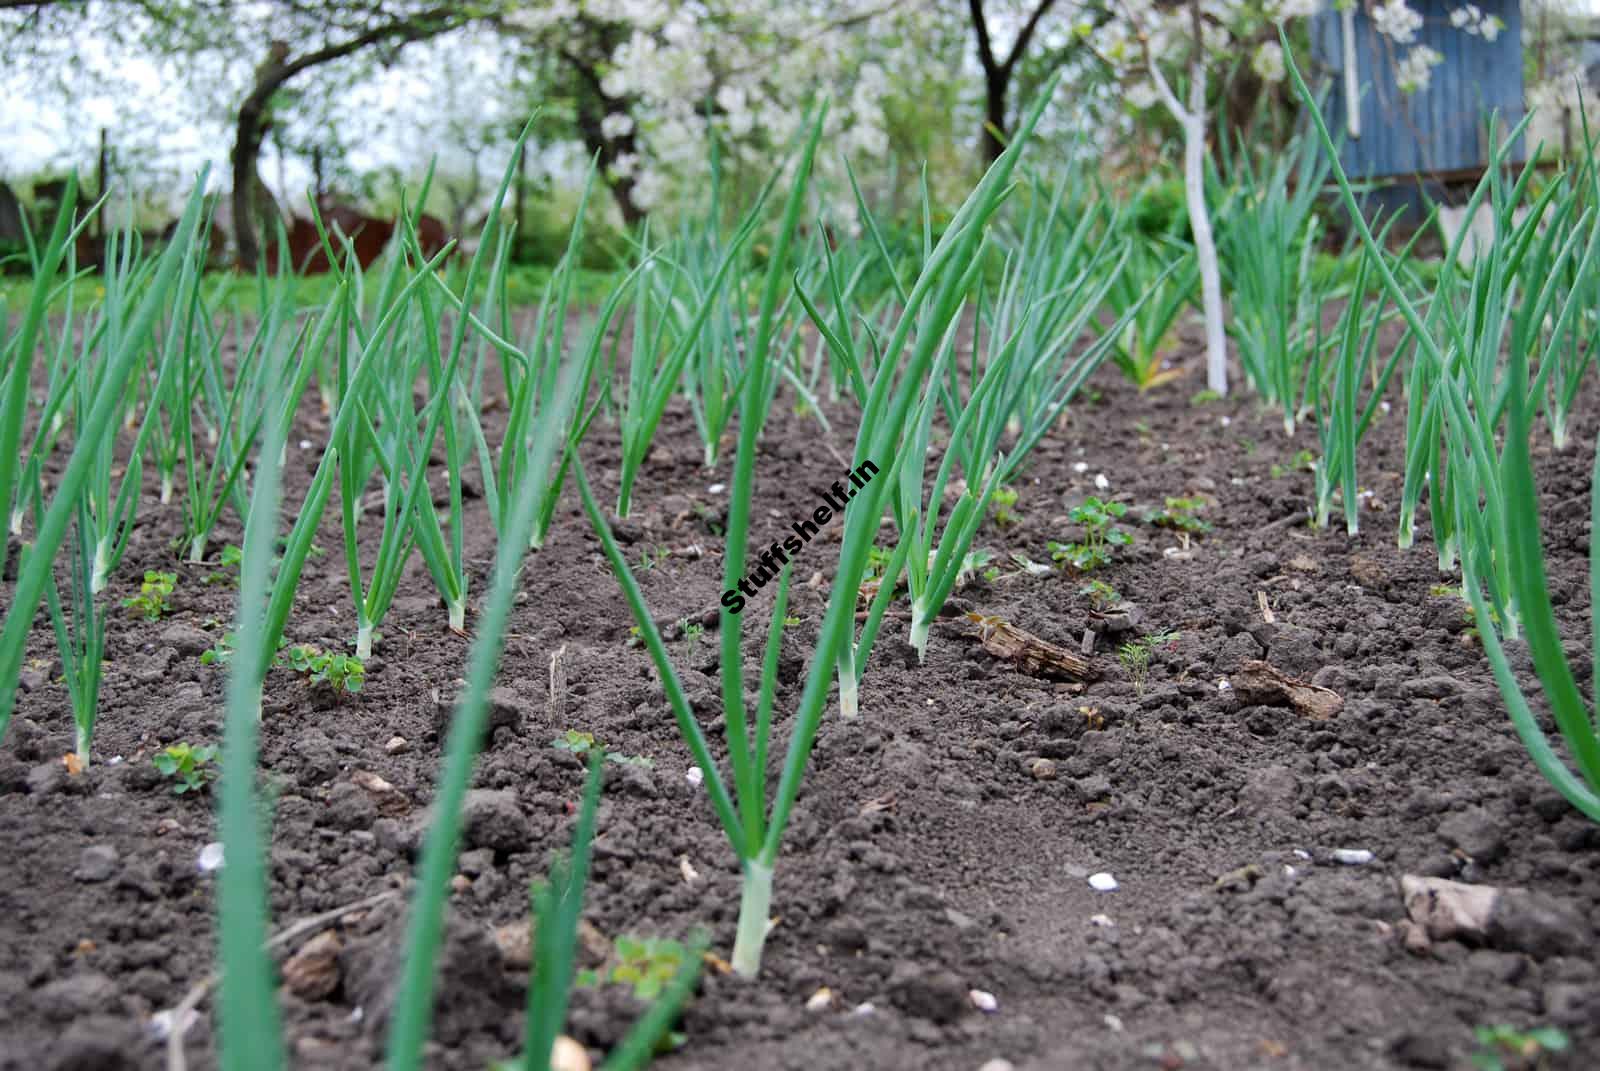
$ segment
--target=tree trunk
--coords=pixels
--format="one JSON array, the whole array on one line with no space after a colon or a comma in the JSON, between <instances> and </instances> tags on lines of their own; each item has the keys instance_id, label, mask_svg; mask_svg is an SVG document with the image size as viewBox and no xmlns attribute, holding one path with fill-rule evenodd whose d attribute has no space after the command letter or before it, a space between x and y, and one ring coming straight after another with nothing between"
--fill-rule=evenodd
<instances>
[{"instance_id":1,"label":"tree trunk","mask_svg":"<svg viewBox=\"0 0 1600 1071\"><path fill-rule=\"evenodd\" d=\"M1207 384L1209 389L1223 396L1228 390L1224 322L1218 255L1205 194L1206 117L1205 112L1205 68L1202 62L1196 64L1192 75L1190 104L1183 121L1185 132L1185 186L1187 207L1202 284L1202 297L1207 345Z\"/></svg>"},{"instance_id":2,"label":"tree trunk","mask_svg":"<svg viewBox=\"0 0 1600 1071\"><path fill-rule=\"evenodd\" d=\"M1190 100L1186 115L1182 116L1185 132L1185 176L1186 198L1202 286L1202 297L1207 343L1207 387L1221 396L1227 393L1226 349L1219 263L1208 206L1205 199L1206 113L1206 60L1200 0L1189 0L1195 51L1191 74Z\"/></svg>"},{"instance_id":3,"label":"tree trunk","mask_svg":"<svg viewBox=\"0 0 1600 1071\"><path fill-rule=\"evenodd\" d=\"M265 204L268 215L278 211L259 176L258 164L262 142L271 124L268 113L272 95L301 71L352 55L383 40L402 44L436 36L463 25L469 18L444 7L377 25L351 38L302 55L290 61L288 45L275 40L266 61L256 70L255 83L239 109L231 160L233 185L231 199L240 268L253 271L261 255L255 227L257 214Z\"/></svg>"},{"instance_id":4,"label":"tree trunk","mask_svg":"<svg viewBox=\"0 0 1600 1071\"><path fill-rule=\"evenodd\" d=\"M1190 99L1187 107L1178 100L1149 46L1145 43L1145 56L1149 75L1163 104L1183 128L1185 155L1184 168L1185 198L1202 285L1202 298L1207 344L1207 386L1221 396L1227 392L1227 375L1224 319L1218 258L1208 207L1205 200L1206 114L1206 65L1199 0L1191 0L1194 57L1191 64Z\"/></svg>"},{"instance_id":5,"label":"tree trunk","mask_svg":"<svg viewBox=\"0 0 1600 1071\"><path fill-rule=\"evenodd\" d=\"M576 121L579 133L590 155L596 158L602 173L612 167L621 155L637 155L636 131L632 129L620 137L609 138L604 134L603 121L606 115L616 112L627 113L627 101L609 96L603 90L600 77L594 65L573 53L563 50L563 57L578 75L582 85L577 93ZM636 182L632 175L623 175L608 183L625 225L631 229L643 221L647 214L632 197Z\"/></svg>"},{"instance_id":6,"label":"tree trunk","mask_svg":"<svg viewBox=\"0 0 1600 1071\"><path fill-rule=\"evenodd\" d=\"M263 124L264 98L254 91L241 107L237 119L232 160L232 205L238 265L243 271L254 272L260 257L257 212L259 201L256 192L261 183L258 171L258 161L265 132Z\"/></svg>"},{"instance_id":7,"label":"tree trunk","mask_svg":"<svg viewBox=\"0 0 1600 1071\"><path fill-rule=\"evenodd\" d=\"M1009 68L995 68L985 74L986 111L981 140L985 165L993 164L1004 151L1004 136L1006 128L1006 101L1011 73Z\"/></svg>"},{"instance_id":8,"label":"tree trunk","mask_svg":"<svg viewBox=\"0 0 1600 1071\"><path fill-rule=\"evenodd\" d=\"M996 54L990 35L982 0L969 0L969 12L976 40L978 58L984 73L986 99L985 118L980 140L986 166L992 164L1003 152L1006 140L1007 102L1012 75L1024 55L1041 21L1055 4L1057 0L1040 0L1022 27L1009 53L1003 60Z\"/></svg>"}]
</instances>

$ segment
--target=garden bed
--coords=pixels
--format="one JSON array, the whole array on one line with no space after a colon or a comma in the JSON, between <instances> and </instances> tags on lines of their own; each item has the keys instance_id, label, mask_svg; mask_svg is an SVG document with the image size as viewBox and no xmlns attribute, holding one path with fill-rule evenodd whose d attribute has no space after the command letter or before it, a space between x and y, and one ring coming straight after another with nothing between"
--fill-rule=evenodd
<instances>
[{"instance_id":1,"label":"garden bed","mask_svg":"<svg viewBox=\"0 0 1600 1071\"><path fill-rule=\"evenodd\" d=\"M1091 494L1126 502L1134 542L1094 575L1132 602L1142 632L1174 631L1138 683L1103 635L1088 684L1031 677L985 651L977 624L956 613L938 622L922 667L892 619L864 677L859 722L826 717L777 870L773 929L756 983L709 970L661 1067L898 1067L1333 1068L1469 1067L1477 1025L1560 1025L1572 1046L1549 1067L1589 1067L1600 1048L1600 833L1542 780L1516 739L1460 598L1443 589L1432 545L1394 549L1403 433L1398 409L1376 426L1362 455L1362 532L1305 528L1312 479L1274 415L1247 398L1193 406L1197 375L1140 396L1106 366L1030 460L1009 527L987 522L976 540L1001 573L958 591L960 609L1000 618L1075 652L1091 614L1082 576L1028 574L1009 555L1049 563L1048 542L1072 535L1065 513ZM220 744L224 674L199 660L233 617L235 590L214 566L176 565L177 512L147 501L111 595L131 595L146 568L178 572L171 612L159 621L115 617L91 768L68 773L74 730L46 614L36 620L18 713L0 757L0 1069L167 1067L148 1017L176 1005L214 966L212 882L196 861L216 835L210 791L176 795L151 758L171 743ZM529 884L567 842L583 763L551 742L576 729L629 761L609 764L587 906L591 957L620 934L682 938L704 925L724 958L732 942L739 878L645 651L631 644L629 613L570 490L548 545L529 559L496 695L493 740L480 757L444 957L430 1066L479 1070L519 1050L526 974L506 926L527 918ZM275 929L406 885L440 761L440 731L466 653L415 560L358 695L334 699L281 668L268 677L262 724L263 781L274 804L271 902ZM705 724L720 713L716 645L725 464L708 473L689 414L675 400L635 492L635 515L616 529ZM282 1001L296 1067L376 1067L405 921L400 896L302 934L288 949L334 933L296 963ZM1585 664L1592 384L1567 453L1535 439L1553 594L1578 661ZM842 469L815 423L781 404L770 415L756 469L752 543L780 535ZM1409 873L1526 890L1484 941L1424 940L1409 927L1399 879ZM289 638L336 650L354 630L336 512L331 510L296 597ZM837 525L798 555L778 714L792 710L825 602ZM1336 693L1340 710L1326 719L1223 687L1252 659ZM617 1040L642 1007L621 985L576 991L568 1032L598 1052ZM309 398L288 450L286 512L300 502L328 431ZM1202 498L1209 532L1189 540L1138 520L1169 497ZM604 496L616 491L617 432L599 421L581 451ZM472 582L483 592L495 546L482 500L473 500ZM214 1066L209 1001L185 1041L190 1067ZM770 591L752 599L751 660L771 606ZM1373 853L1367 863L1337 862L1339 849ZM1520 679L1534 681L1524 651L1512 648Z\"/></svg>"}]
</instances>

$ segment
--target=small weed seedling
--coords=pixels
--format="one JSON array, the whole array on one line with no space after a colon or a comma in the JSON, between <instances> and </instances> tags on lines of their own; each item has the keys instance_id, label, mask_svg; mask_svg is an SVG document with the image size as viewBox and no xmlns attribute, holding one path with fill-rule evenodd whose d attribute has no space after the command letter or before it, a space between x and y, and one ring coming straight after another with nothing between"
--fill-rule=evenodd
<instances>
[{"instance_id":1,"label":"small weed seedling","mask_svg":"<svg viewBox=\"0 0 1600 1071\"><path fill-rule=\"evenodd\" d=\"M1018 499L1018 493L1014 488L1006 487L1001 487L994 492L991 499L993 519L997 525L1003 528L1013 526L1020 523L1020 517L1013 511Z\"/></svg>"},{"instance_id":2,"label":"small weed seedling","mask_svg":"<svg viewBox=\"0 0 1600 1071\"><path fill-rule=\"evenodd\" d=\"M1472 1065L1482 1071L1541 1071L1548 1066L1547 1054L1566 1051L1570 1043L1566 1034L1557 1027L1543 1027L1523 1031L1504 1025L1476 1027L1474 1033L1479 1046L1472 1056Z\"/></svg>"},{"instance_id":3,"label":"small weed seedling","mask_svg":"<svg viewBox=\"0 0 1600 1071\"><path fill-rule=\"evenodd\" d=\"M1134 685L1136 695L1142 696L1147 681L1150 659L1153 652L1166 645L1177 638L1177 632L1161 631L1143 638L1126 643L1118 650L1118 659L1128 673Z\"/></svg>"},{"instance_id":4,"label":"small weed seedling","mask_svg":"<svg viewBox=\"0 0 1600 1071\"><path fill-rule=\"evenodd\" d=\"M971 581L981 570L986 580L991 582L999 576L999 570L992 565L994 557L992 550L972 549L964 556L957 580L958 586L963 586Z\"/></svg>"},{"instance_id":5,"label":"small weed seedling","mask_svg":"<svg viewBox=\"0 0 1600 1071\"><path fill-rule=\"evenodd\" d=\"M614 947L618 962L609 970L607 978L609 982L628 985L637 999L647 1002L654 1001L677 974L686 964L686 948L681 942L668 938L644 938L621 936L616 939Z\"/></svg>"},{"instance_id":6,"label":"small weed seedling","mask_svg":"<svg viewBox=\"0 0 1600 1071\"><path fill-rule=\"evenodd\" d=\"M1112 547L1129 545L1133 542L1132 535L1113 523L1126 514L1127 507L1120 503L1103 501L1092 496L1068 514L1070 520L1083 526L1085 533L1084 542L1067 544L1052 542L1047 545L1053 560L1066 565L1080 572L1089 572L1096 568L1110 564Z\"/></svg>"},{"instance_id":7,"label":"small weed seedling","mask_svg":"<svg viewBox=\"0 0 1600 1071\"><path fill-rule=\"evenodd\" d=\"M360 691L365 683L365 663L358 657L325 652L309 644L298 644L283 650L279 663L305 676L311 685L324 685L336 694L352 694Z\"/></svg>"},{"instance_id":8,"label":"small weed seedling","mask_svg":"<svg viewBox=\"0 0 1600 1071\"><path fill-rule=\"evenodd\" d=\"M560 736L551 741L551 746L559 750L566 751L580 757L585 757L597 750L601 751L606 762L611 764L639 766L647 769L653 767L653 761L643 756L631 756L605 749L592 733L572 729L568 729Z\"/></svg>"},{"instance_id":9,"label":"small weed seedling","mask_svg":"<svg viewBox=\"0 0 1600 1071\"><path fill-rule=\"evenodd\" d=\"M666 546L658 545L642 552L640 561L634 568L635 573L643 573L651 571L667 560L671 556L672 550Z\"/></svg>"},{"instance_id":10,"label":"small weed seedling","mask_svg":"<svg viewBox=\"0 0 1600 1071\"><path fill-rule=\"evenodd\" d=\"M1313 471L1315 467L1315 458L1309 450L1301 450L1296 453L1288 466L1277 463L1273 464L1269 470L1271 477L1275 479L1283 477L1291 471L1303 469Z\"/></svg>"},{"instance_id":11,"label":"small weed seedling","mask_svg":"<svg viewBox=\"0 0 1600 1071\"><path fill-rule=\"evenodd\" d=\"M1220 401L1223 396L1218 392L1211 389L1204 389L1191 396L1190 401L1191 407L1198 407L1215 402Z\"/></svg>"},{"instance_id":12,"label":"small weed seedling","mask_svg":"<svg viewBox=\"0 0 1600 1071\"><path fill-rule=\"evenodd\" d=\"M224 633L215 646L199 655L202 665L228 665L234 656L236 647L236 635L230 631ZM277 650L272 665L277 666L286 665L285 651L288 646L287 639L280 636L277 645Z\"/></svg>"},{"instance_id":13,"label":"small weed seedling","mask_svg":"<svg viewBox=\"0 0 1600 1071\"><path fill-rule=\"evenodd\" d=\"M228 544L222 550L217 563L219 569L202 578L202 583L209 585L222 584L238 585L239 569L242 559L242 548L233 544Z\"/></svg>"},{"instance_id":14,"label":"small weed seedling","mask_svg":"<svg viewBox=\"0 0 1600 1071\"><path fill-rule=\"evenodd\" d=\"M218 749L214 746L191 747L188 743L179 743L170 746L159 752L153 758L153 763L161 774L176 781L172 792L179 795L202 791L215 776L216 772L210 765L216 757Z\"/></svg>"},{"instance_id":15,"label":"small weed seedling","mask_svg":"<svg viewBox=\"0 0 1600 1071\"><path fill-rule=\"evenodd\" d=\"M1099 580L1092 580L1079 589L1079 594L1088 598L1093 609L1097 612L1102 612L1122 601L1120 593L1107 582Z\"/></svg>"},{"instance_id":16,"label":"small weed seedling","mask_svg":"<svg viewBox=\"0 0 1600 1071\"><path fill-rule=\"evenodd\" d=\"M698 622L691 621L686 617L680 620L680 625L686 638L691 646L697 645L704 634L704 626Z\"/></svg>"},{"instance_id":17,"label":"small weed seedling","mask_svg":"<svg viewBox=\"0 0 1600 1071\"><path fill-rule=\"evenodd\" d=\"M1206 506L1205 500L1196 498L1166 497L1162 508L1146 514L1146 522L1154 526L1167 528L1192 534L1200 534L1210 531L1212 526L1195 515Z\"/></svg>"},{"instance_id":18,"label":"small weed seedling","mask_svg":"<svg viewBox=\"0 0 1600 1071\"><path fill-rule=\"evenodd\" d=\"M175 589L177 579L176 574L153 571L146 571L139 595L124 598L121 604L149 621L157 621L172 608L168 601Z\"/></svg>"}]
</instances>

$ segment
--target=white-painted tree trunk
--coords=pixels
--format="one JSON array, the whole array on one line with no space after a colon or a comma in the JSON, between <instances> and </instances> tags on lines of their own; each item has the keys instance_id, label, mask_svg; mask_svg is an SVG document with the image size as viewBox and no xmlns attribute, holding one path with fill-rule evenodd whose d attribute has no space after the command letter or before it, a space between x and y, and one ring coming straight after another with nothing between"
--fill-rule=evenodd
<instances>
[{"instance_id":1,"label":"white-painted tree trunk","mask_svg":"<svg viewBox=\"0 0 1600 1071\"><path fill-rule=\"evenodd\" d=\"M1361 137L1359 76L1354 23L1354 3L1341 10L1341 33L1343 45L1343 56L1346 126L1349 137L1353 140Z\"/></svg>"},{"instance_id":2,"label":"white-painted tree trunk","mask_svg":"<svg viewBox=\"0 0 1600 1071\"><path fill-rule=\"evenodd\" d=\"M1200 272L1207 347L1207 387L1221 396L1227 393L1226 349L1219 263L1209 211L1205 198L1206 118L1206 72L1199 40L1195 44L1198 60L1191 65L1190 100L1187 108L1180 102L1157 65L1153 53L1147 58L1150 75L1159 95L1167 109L1182 126L1185 140L1185 198Z\"/></svg>"}]
</instances>

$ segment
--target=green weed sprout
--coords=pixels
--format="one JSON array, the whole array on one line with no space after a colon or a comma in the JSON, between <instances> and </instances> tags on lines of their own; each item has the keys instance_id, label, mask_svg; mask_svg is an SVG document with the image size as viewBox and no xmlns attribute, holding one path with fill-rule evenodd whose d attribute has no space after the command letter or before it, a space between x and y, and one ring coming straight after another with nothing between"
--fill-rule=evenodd
<instances>
[{"instance_id":1,"label":"green weed sprout","mask_svg":"<svg viewBox=\"0 0 1600 1071\"><path fill-rule=\"evenodd\" d=\"M1079 594L1088 598L1094 610L1102 612L1122 601L1122 596L1113 586L1103 580L1092 580L1079 589Z\"/></svg>"},{"instance_id":2,"label":"green weed sprout","mask_svg":"<svg viewBox=\"0 0 1600 1071\"><path fill-rule=\"evenodd\" d=\"M1212 526L1196 515L1208 505L1202 498L1166 497L1162 508L1146 513L1146 523L1195 535L1210 531Z\"/></svg>"},{"instance_id":3,"label":"green weed sprout","mask_svg":"<svg viewBox=\"0 0 1600 1071\"><path fill-rule=\"evenodd\" d=\"M1160 631L1143 638L1125 643L1118 649L1118 659L1128 673L1134 686L1136 695L1142 695L1147 681L1150 659L1154 652L1177 638L1177 634L1169 631Z\"/></svg>"},{"instance_id":4,"label":"green weed sprout","mask_svg":"<svg viewBox=\"0 0 1600 1071\"><path fill-rule=\"evenodd\" d=\"M1571 1041L1563 1030L1555 1027L1538 1027L1523 1031L1507 1025L1476 1026L1473 1033L1478 1046L1472 1055L1472 1065L1480 1071L1541 1071L1548 1066L1546 1055L1568 1051Z\"/></svg>"},{"instance_id":5,"label":"green weed sprout","mask_svg":"<svg viewBox=\"0 0 1600 1071\"><path fill-rule=\"evenodd\" d=\"M336 694L353 694L361 691L365 682L365 663L358 657L323 651L310 644L297 644L284 649L280 657L281 664L303 675L312 686L323 685Z\"/></svg>"},{"instance_id":6,"label":"green weed sprout","mask_svg":"<svg viewBox=\"0 0 1600 1071\"><path fill-rule=\"evenodd\" d=\"M1115 521L1125 516L1128 507L1121 503L1103 501L1096 497L1091 497L1068 513L1068 519L1084 528L1084 542L1065 544L1052 541L1048 545L1053 560L1066 565L1080 572L1088 572L1111 563L1113 547L1131 545L1133 541L1131 534L1116 525Z\"/></svg>"},{"instance_id":7,"label":"green weed sprout","mask_svg":"<svg viewBox=\"0 0 1600 1071\"><path fill-rule=\"evenodd\" d=\"M147 620L156 621L170 611L169 600L175 590L177 578L173 573L146 570L139 594L122 599L121 604Z\"/></svg>"},{"instance_id":8,"label":"green weed sprout","mask_svg":"<svg viewBox=\"0 0 1600 1071\"><path fill-rule=\"evenodd\" d=\"M607 981L628 985L637 999L650 1002L658 998L681 972L695 969L690 957L690 949L676 939L656 937L636 937L624 935L618 937L613 946L618 961L608 972Z\"/></svg>"},{"instance_id":9,"label":"green weed sprout","mask_svg":"<svg viewBox=\"0 0 1600 1071\"><path fill-rule=\"evenodd\" d=\"M560 736L550 741L553 748L579 756L601 755L608 764L637 766L649 768L655 764L649 759L642 756L631 756L609 750L598 741L593 733L572 729L568 729Z\"/></svg>"},{"instance_id":10,"label":"green weed sprout","mask_svg":"<svg viewBox=\"0 0 1600 1071\"><path fill-rule=\"evenodd\" d=\"M1001 487L996 489L991 498L991 509L994 522L1002 528L1013 526L1020 523L1020 518L1013 512L1018 500L1018 492L1013 487Z\"/></svg>"},{"instance_id":11,"label":"green weed sprout","mask_svg":"<svg viewBox=\"0 0 1600 1071\"><path fill-rule=\"evenodd\" d=\"M187 743L177 743L156 753L152 760L158 772L177 781L172 792L180 795L202 791L216 775L216 770L210 765L217 755L218 749L214 746L193 747Z\"/></svg>"}]
</instances>

